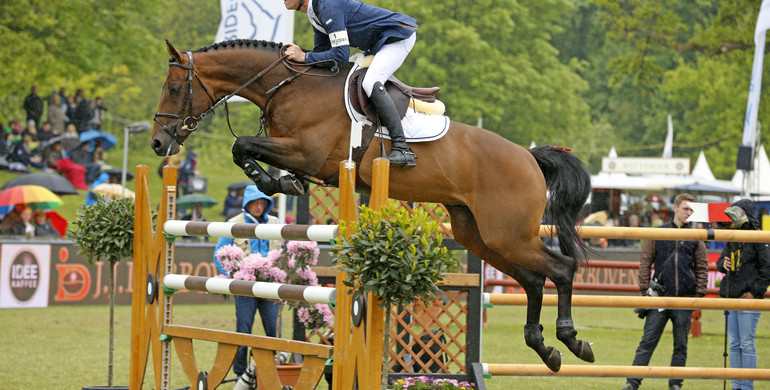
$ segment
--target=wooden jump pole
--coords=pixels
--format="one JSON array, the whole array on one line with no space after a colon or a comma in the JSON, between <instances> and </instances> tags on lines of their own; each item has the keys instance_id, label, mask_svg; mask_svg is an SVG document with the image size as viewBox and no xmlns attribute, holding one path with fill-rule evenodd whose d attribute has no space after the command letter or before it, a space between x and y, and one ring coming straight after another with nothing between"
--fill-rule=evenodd
<instances>
[{"instance_id":1,"label":"wooden jump pole","mask_svg":"<svg viewBox=\"0 0 770 390\"><path fill-rule=\"evenodd\" d=\"M633 377L656 378L724 379L763 380L770 380L770 369L756 369L709 367L682 367L660 366L625 366L603 365L562 365L558 372L554 372L541 364L504 364L482 363L483 373L488 375L511 376L547 376L570 377L611 377L624 378Z\"/></svg>"},{"instance_id":2,"label":"wooden jump pole","mask_svg":"<svg viewBox=\"0 0 770 390\"><path fill-rule=\"evenodd\" d=\"M639 296L610 296L588 295L572 295L572 307L596 307L619 308L654 308L704 310L747 310L770 311L770 300L758 299L703 298L685 297L661 297ZM484 293L484 302L496 305L505 305L522 306L527 305L527 298L525 294L500 294ZM558 295L548 294L543 296L543 306L558 306Z\"/></svg>"},{"instance_id":3,"label":"wooden jump pole","mask_svg":"<svg viewBox=\"0 0 770 390\"><path fill-rule=\"evenodd\" d=\"M578 226L577 231L581 238L635 239L652 240L719 241L724 242L749 242L770 243L770 231L755 231L720 229L715 230L705 229L664 229L645 227L611 227L589 226ZM553 237L559 229L552 225L540 225L540 237Z\"/></svg>"}]
</instances>

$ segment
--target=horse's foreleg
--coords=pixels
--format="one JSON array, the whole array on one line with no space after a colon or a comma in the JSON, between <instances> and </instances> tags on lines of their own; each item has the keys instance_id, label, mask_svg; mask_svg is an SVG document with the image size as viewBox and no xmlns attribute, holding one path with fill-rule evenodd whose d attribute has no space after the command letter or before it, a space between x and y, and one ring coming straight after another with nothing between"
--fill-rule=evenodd
<instances>
[{"instance_id":1,"label":"horse's foreleg","mask_svg":"<svg viewBox=\"0 0 770 390\"><path fill-rule=\"evenodd\" d=\"M254 153L249 153L249 146L255 146L249 142L255 143L256 137L239 137L233 145L232 153L234 163L242 169L249 179L253 181L262 192L271 197L274 193L282 193L287 195L302 196L307 190L307 183L293 175L287 175L276 179L261 167L256 161L261 155Z\"/></svg>"},{"instance_id":2,"label":"horse's foreleg","mask_svg":"<svg viewBox=\"0 0 770 390\"><path fill-rule=\"evenodd\" d=\"M556 322L556 335L559 340L563 342L574 355L583 360L589 362L594 362L595 358L590 343L576 338L577 332L574 328L571 312L572 282L576 268L576 264L572 259L564 257L549 251L550 258L563 266L559 267L551 267L551 273L549 276L556 286L558 297L558 316Z\"/></svg>"}]
</instances>

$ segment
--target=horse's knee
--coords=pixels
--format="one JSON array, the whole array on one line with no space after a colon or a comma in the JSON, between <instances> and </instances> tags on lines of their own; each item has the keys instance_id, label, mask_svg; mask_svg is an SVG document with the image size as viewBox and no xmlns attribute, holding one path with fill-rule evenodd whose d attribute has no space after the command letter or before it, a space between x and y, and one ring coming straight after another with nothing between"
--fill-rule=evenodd
<instances>
[{"instance_id":1,"label":"horse's knee","mask_svg":"<svg viewBox=\"0 0 770 390\"><path fill-rule=\"evenodd\" d=\"M233 160L235 164L240 165L241 163L246 157L250 157L257 160L260 156L255 156L248 154L254 141L253 140L254 137L246 136L242 136L237 138L233 144L232 149Z\"/></svg>"}]
</instances>

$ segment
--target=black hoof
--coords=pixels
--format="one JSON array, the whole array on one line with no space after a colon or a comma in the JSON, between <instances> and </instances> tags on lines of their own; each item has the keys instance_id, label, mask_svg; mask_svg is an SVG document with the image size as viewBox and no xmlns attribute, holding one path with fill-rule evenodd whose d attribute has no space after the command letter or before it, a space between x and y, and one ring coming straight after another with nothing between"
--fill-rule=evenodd
<instances>
[{"instance_id":1,"label":"black hoof","mask_svg":"<svg viewBox=\"0 0 770 390\"><path fill-rule=\"evenodd\" d=\"M306 183L302 180L294 176L288 175L279 178L278 181L280 192L286 195L299 196L304 195L307 191L307 187Z\"/></svg>"},{"instance_id":2,"label":"black hoof","mask_svg":"<svg viewBox=\"0 0 770 390\"><path fill-rule=\"evenodd\" d=\"M578 347L576 351L572 351L577 357L584 361L592 363L595 362L595 358L594 354L592 350L591 344L583 340L578 340Z\"/></svg>"},{"instance_id":3,"label":"black hoof","mask_svg":"<svg viewBox=\"0 0 770 390\"><path fill-rule=\"evenodd\" d=\"M548 356L545 358L543 360L545 364L551 371L556 372L560 371L561 363L561 353L553 347L547 346Z\"/></svg>"}]
</instances>

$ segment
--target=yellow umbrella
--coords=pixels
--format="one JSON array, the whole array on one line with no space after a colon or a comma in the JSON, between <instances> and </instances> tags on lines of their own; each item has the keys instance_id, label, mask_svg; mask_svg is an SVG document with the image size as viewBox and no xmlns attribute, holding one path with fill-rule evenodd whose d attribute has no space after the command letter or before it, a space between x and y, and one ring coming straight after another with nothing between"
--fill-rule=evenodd
<instances>
[{"instance_id":1,"label":"yellow umbrella","mask_svg":"<svg viewBox=\"0 0 770 390\"><path fill-rule=\"evenodd\" d=\"M124 190L120 184L112 183L103 183L93 188L91 191L95 194L111 199L116 199L126 197L135 198L135 193L127 188Z\"/></svg>"}]
</instances>

